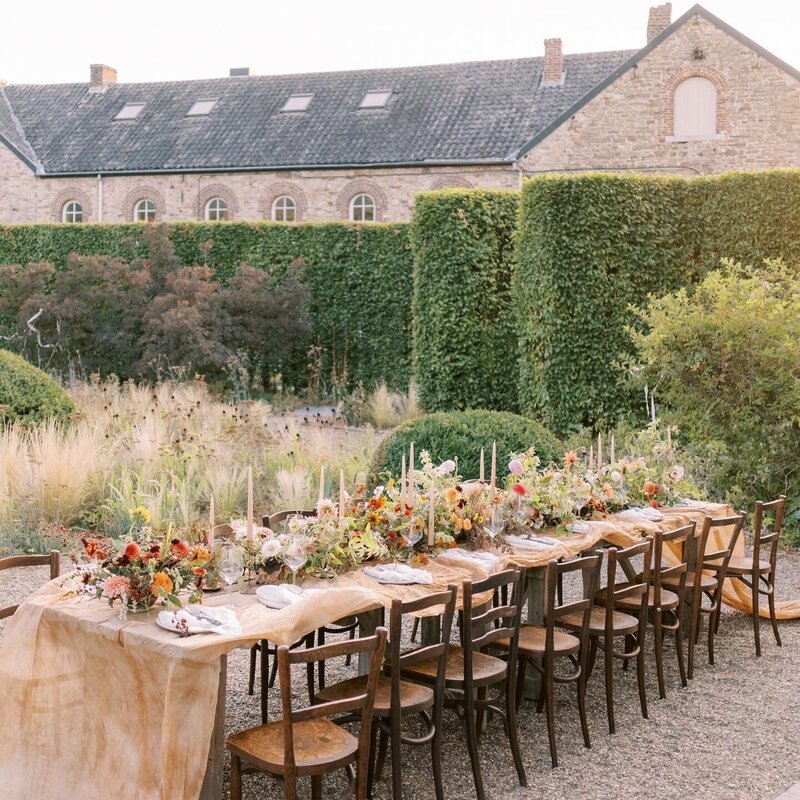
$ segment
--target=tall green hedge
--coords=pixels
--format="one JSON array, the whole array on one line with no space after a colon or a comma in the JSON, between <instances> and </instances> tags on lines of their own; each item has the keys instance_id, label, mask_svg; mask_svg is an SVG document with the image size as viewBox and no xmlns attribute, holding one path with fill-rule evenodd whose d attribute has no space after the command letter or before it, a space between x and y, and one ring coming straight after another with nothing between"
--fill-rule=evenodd
<instances>
[{"instance_id":1,"label":"tall green hedge","mask_svg":"<svg viewBox=\"0 0 800 800\"><path fill-rule=\"evenodd\" d=\"M411 239L414 257L414 371L422 406L428 411L480 408L514 411L517 407L515 380L516 369L513 308L511 300L511 266L519 193L478 190L445 190L417 196L411 231Z\"/></svg>"},{"instance_id":2,"label":"tall green hedge","mask_svg":"<svg viewBox=\"0 0 800 800\"><path fill-rule=\"evenodd\" d=\"M412 262L407 224L377 224L363 225L340 223L288 225L272 223L229 222L225 223L169 223L170 234L176 253L185 265L208 263L222 280L230 276L242 262L277 273L293 262L304 264L315 336L323 347L326 371L334 366L350 387L361 380L369 386L383 379L393 388L406 388L411 376L411 345ZM127 259L146 255L141 224L53 225L0 225L0 264L22 264L46 261L63 268L70 253L107 255Z\"/></svg>"}]
</instances>

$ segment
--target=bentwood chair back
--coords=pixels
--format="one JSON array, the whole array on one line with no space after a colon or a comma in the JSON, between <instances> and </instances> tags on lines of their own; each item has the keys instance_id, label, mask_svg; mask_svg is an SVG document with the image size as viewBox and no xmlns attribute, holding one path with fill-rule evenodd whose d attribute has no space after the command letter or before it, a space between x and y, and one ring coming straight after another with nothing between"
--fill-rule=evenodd
<instances>
[{"instance_id":1,"label":"bentwood chair back","mask_svg":"<svg viewBox=\"0 0 800 800\"><path fill-rule=\"evenodd\" d=\"M373 636L295 651L285 646L278 647L277 655L282 711L281 720L237 733L228 738L227 746L231 753L231 800L242 800L242 774L254 771L263 771L282 778L286 800L297 800L297 777L310 775L312 784L312 800L322 800L322 775L344 768L350 780L346 798L366 800L373 706L387 635L386 628L378 628ZM295 710L292 699L291 666L295 664L309 665L323 659L365 653L371 656L367 682L349 696ZM359 711L360 731L357 738L328 718L333 715L352 714ZM356 771L351 767L357 761Z\"/></svg>"},{"instance_id":2,"label":"bentwood chair back","mask_svg":"<svg viewBox=\"0 0 800 800\"><path fill-rule=\"evenodd\" d=\"M6 557L0 559L0 571L13 568L43 566L50 566L50 581L60 576L60 552L56 550L52 550L46 555L19 555ZM0 608L0 620L10 617L17 611L18 604Z\"/></svg>"}]
</instances>

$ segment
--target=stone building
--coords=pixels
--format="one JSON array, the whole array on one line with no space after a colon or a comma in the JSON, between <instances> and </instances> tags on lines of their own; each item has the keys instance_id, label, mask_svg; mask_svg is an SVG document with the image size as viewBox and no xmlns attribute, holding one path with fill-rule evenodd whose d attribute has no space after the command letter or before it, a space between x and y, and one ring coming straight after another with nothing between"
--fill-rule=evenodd
<instances>
[{"instance_id":1,"label":"stone building","mask_svg":"<svg viewBox=\"0 0 800 800\"><path fill-rule=\"evenodd\" d=\"M523 176L553 171L636 170L696 175L729 170L800 166L800 73L698 5L672 23L670 3L650 9L646 45L638 50L563 55L561 39L545 40L545 57L391 69L277 76L251 76L241 69L224 79L140 84L117 84L115 69L93 64L89 84L13 85L0 89L0 222L105 222L198 219L407 221L415 192L450 186L516 189Z\"/></svg>"}]
</instances>

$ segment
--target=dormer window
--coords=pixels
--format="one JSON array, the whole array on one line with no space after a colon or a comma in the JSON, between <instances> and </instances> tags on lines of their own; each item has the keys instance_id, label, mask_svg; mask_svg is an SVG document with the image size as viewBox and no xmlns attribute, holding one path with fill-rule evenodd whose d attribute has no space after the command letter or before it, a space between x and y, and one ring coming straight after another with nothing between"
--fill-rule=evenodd
<instances>
[{"instance_id":1,"label":"dormer window","mask_svg":"<svg viewBox=\"0 0 800 800\"><path fill-rule=\"evenodd\" d=\"M377 109L385 107L392 95L392 90L371 90L366 93L359 106L359 109Z\"/></svg>"},{"instance_id":2,"label":"dormer window","mask_svg":"<svg viewBox=\"0 0 800 800\"><path fill-rule=\"evenodd\" d=\"M313 94L292 94L286 101L284 105L281 109L281 112L303 112L307 110L313 98Z\"/></svg>"},{"instance_id":3,"label":"dormer window","mask_svg":"<svg viewBox=\"0 0 800 800\"><path fill-rule=\"evenodd\" d=\"M187 116L206 116L210 114L218 102L218 98L213 99L202 99L195 102L187 113Z\"/></svg>"},{"instance_id":4,"label":"dormer window","mask_svg":"<svg viewBox=\"0 0 800 800\"><path fill-rule=\"evenodd\" d=\"M120 110L114 118L115 121L120 120L131 120L136 119L146 104L142 102L133 102L131 103L126 103Z\"/></svg>"}]
</instances>

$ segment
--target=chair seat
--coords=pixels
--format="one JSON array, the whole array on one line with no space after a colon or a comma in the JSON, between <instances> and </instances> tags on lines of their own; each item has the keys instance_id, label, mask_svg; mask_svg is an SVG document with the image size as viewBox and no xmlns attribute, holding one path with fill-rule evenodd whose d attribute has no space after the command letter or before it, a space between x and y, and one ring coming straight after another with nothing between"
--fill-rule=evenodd
<instances>
[{"instance_id":1,"label":"chair seat","mask_svg":"<svg viewBox=\"0 0 800 800\"><path fill-rule=\"evenodd\" d=\"M473 655L473 681L475 686L489 685L497 682L505 676L507 665L502 659L475 651ZM446 685L455 688L463 687L465 681L464 652L462 648L451 646L448 651L446 674ZM430 683L435 681L438 670L439 658L435 658L417 663L403 669L403 674L413 679L417 679Z\"/></svg>"},{"instance_id":2,"label":"chair seat","mask_svg":"<svg viewBox=\"0 0 800 800\"><path fill-rule=\"evenodd\" d=\"M421 684L407 681L400 681L400 706L403 714L412 714L432 707L434 703L434 693L432 688ZM316 695L317 702L329 702L356 695L366 691L368 676L358 676L329 686L319 691ZM390 716L391 702L391 678L380 675L375 695L374 710L374 716L386 717Z\"/></svg>"},{"instance_id":3,"label":"chair seat","mask_svg":"<svg viewBox=\"0 0 800 800\"><path fill-rule=\"evenodd\" d=\"M700 583L702 591L712 591L718 587L718 579L712 575L701 574L701 579ZM678 587L680 576L670 576L663 579L663 585L667 585L673 587ZM692 573L686 575L686 579L685 584L686 588L693 588L695 583L695 575Z\"/></svg>"},{"instance_id":4,"label":"chair seat","mask_svg":"<svg viewBox=\"0 0 800 800\"><path fill-rule=\"evenodd\" d=\"M520 629L519 646L519 653L527 656L537 656L545 653L546 633L546 628L530 625L522 625ZM568 655L578 652L580 648L580 640L570 633L554 630L554 652L559 655ZM496 646L507 649L510 645L510 641L501 639L496 642Z\"/></svg>"},{"instance_id":5,"label":"chair seat","mask_svg":"<svg viewBox=\"0 0 800 800\"><path fill-rule=\"evenodd\" d=\"M661 607L664 609L672 609L677 607L679 603L679 598L677 594L668 590L662 588L661 593ZM626 610L637 610L640 608L641 598L632 596L615 601L615 607ZM599 605L604 605L605 599L605 589L598 592L595 596L595 602ZM651 591L648 596L648 607L654 607L654 595ZM616 584L616 589L623 589L633 584L626 582Z\"/></svg>"},{"instance_id":6,"label":"chair seat","mask_svg":"<svg viewBox=\"0 0 800 800\"><path fill-rule=\"evenodd\" d=\"M753 558L731 556L727 570L727 575L742 575L753 574L754 570ZM758 565L758 574L770 573L771 567L769 562L759 560ZM722 566L722 559L718 559L705 562L710 565L718 566Z\"/></svg>"},{"instance_id":7,"label":"chair seat","mask_svg":"<svg viewBox=\"0 0 800 800\"><path fill-rule=\"evenodd\" d=\"M612 626L614 635L626 635L635 631L639 623L636 617L614 610L612 614ZM590 634L604 634L605 628L606 608L594 605L591 610L589 628ZM578 631L582 628L583 614L578 611L561 617L558 623L566 627Z\"/></svg>"},{"instance_id":8,"label":"chair seat","mask_svg":"<svg viewBox=\"0 0 800 800\"><path fill-rule=\"evenodd\" d=\"M298 774L318 774L345 766L356 759L358 748L358 740L346 730L327 719L314 719L295 723L293 727L294 752ZM263 770L276 774L282 774L285 768L284 755L283 722L279 720L231 735L227 740L227 745L231 752Z\"/></svg>"}]
</instances>

